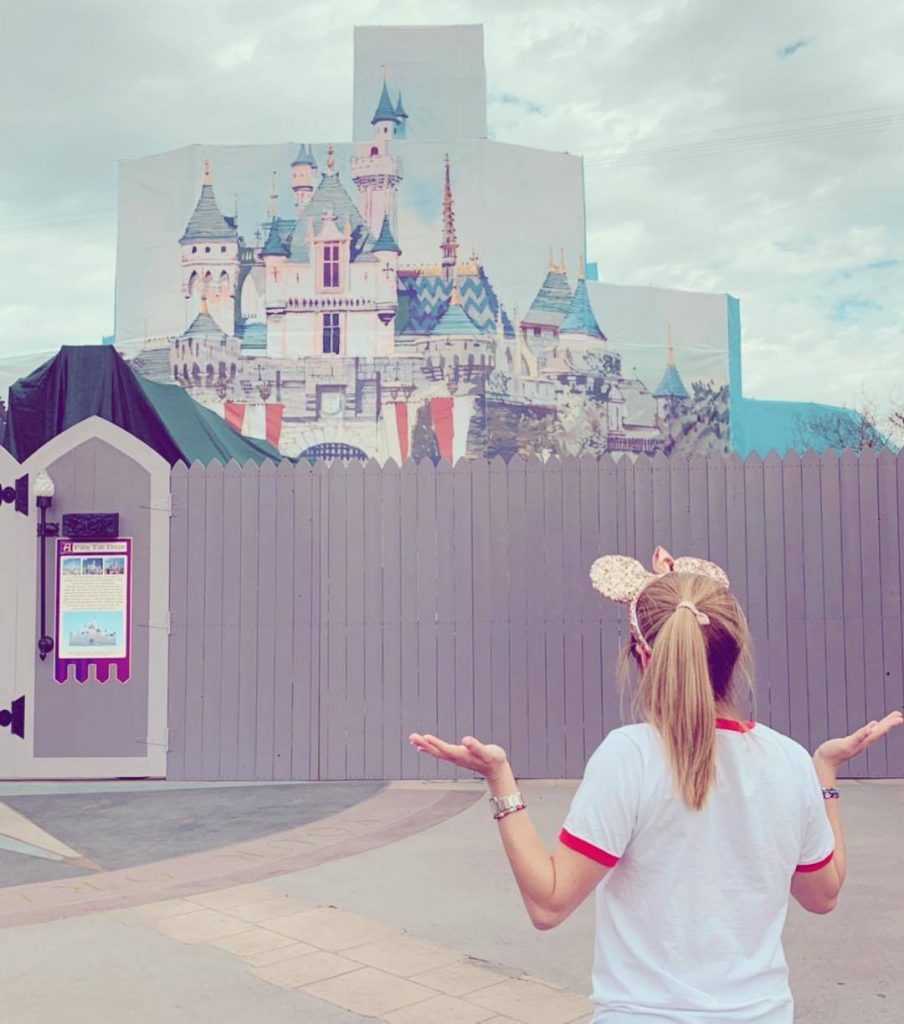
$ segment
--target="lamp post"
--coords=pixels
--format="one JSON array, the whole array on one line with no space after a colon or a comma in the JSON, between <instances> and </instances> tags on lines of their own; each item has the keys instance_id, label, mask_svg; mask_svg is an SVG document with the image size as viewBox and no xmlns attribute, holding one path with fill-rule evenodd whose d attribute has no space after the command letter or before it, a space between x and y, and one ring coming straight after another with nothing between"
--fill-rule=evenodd
<instances>
[{"instance_id":1,"label":"lamp post","mask_svg":"<svg viewBox=\"0 0 904 1024\"><path fill-rule=\"evenodd\" d=\"M40 510L40 522L37 529L40 548L40 576L41 586L40 605L41 635L38 641L39 658L43 661L54 648L54 639L47 634L46 617L46 538L58 536L59 528L58 523L47 523L47 511L52 505L55 489L53 482L48 473L42 469L35 478L34 487L37 506Z\"/></svg>"}]
</instances>

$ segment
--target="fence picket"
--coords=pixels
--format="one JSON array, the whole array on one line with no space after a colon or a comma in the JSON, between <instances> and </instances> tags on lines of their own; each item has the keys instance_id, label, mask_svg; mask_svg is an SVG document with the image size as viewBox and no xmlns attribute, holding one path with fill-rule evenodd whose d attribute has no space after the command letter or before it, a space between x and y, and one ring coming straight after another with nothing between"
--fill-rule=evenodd
<instances>
[{"instance_id":1,"label":"fence picket","mask_svg":"<svg viewBox=\"0 0 904 1024\"><path fill-rule=\"evenodd\" d=\"M587 574L600 554L628 553L648 564L656 543L677 554L707 555L725 566L748 616L759 664L758 718L811 747L904 701L901 512L904 503L903 457L825 453L766 458L599 457L447 463L366 464L175 466L172 472L171 613L168 776L175 779L309 779L454 777L462 772L416 755L406 740L415 728L457 738L471 732L505 745L521 777L576 777L605 733L622 721L614 669L627 633L626 610L596 595ZM904 777L904 753L895 742L880 745L848 768L854 777Z\"/></svg>"}]
</instances>

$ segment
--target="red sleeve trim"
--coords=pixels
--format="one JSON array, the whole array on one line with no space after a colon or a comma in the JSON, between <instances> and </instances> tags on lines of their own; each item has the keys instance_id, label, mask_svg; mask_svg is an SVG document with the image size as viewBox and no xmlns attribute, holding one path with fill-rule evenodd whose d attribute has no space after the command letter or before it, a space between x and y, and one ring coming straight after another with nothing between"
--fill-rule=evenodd
<instances>
[{"instance_id":1,"label":"red sleeve trim","mask_svg":"<svg viewBox=\"0 0 904 1024\"><path fill-rule=\"evenodd\" d=\"M808 873L818 871L824 867L833 859L834 851L832 851L823 859L815 863L804 865L798 865L795 870L801 873Z\"/></svg>"},{"instance_id":2,"label":"red sleeve trim","mask_svg":"<svg viewBox=\"0 0 904 1024\"><path fill-rule=\"evenodd\" d=\"M563 827L558 838L562 844L575 851L582 854L607 867L612 867L619 862L619 858L592 844L569 833Z\"/></svg>"}]
</instances>

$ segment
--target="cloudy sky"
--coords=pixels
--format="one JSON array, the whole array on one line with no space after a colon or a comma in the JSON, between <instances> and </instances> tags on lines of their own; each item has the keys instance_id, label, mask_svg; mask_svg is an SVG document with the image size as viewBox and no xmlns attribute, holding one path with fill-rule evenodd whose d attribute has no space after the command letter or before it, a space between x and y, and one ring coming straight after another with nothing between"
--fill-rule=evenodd
<instances>
[{"instance_id":1,"label":"cloudy sky","mask_svg":"<svg viewBox=\"0 0 904 1024\"><path fill-rule=\"evenodd\" d=\"M0 67L0 324L3 355L45 351L62 343L94 342L112 331L115 247L116 162L193 143L258 143L351 136L353 31L354 24L485 23L490 135L501 140L585 155L590 257L604 281L728 292L742 299L745 392L753 397L810 399L841 404L904 402L904 10L888 0L781 2L777 0L650 0L391 2L296 0L128 3L122 0L34 1L2 0L7 49Z\"/></svg>"}]
</instances>

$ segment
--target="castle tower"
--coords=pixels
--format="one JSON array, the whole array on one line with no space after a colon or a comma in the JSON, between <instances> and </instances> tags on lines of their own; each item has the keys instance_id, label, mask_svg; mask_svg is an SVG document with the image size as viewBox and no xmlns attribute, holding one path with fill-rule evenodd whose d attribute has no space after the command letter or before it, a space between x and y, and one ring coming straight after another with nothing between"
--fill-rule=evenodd
<instances>
[{"instance_id":1,"label":"castle tower","mask_svg":"<svg viewBox=\"0 0 904 1024\"><path fill-rule=\"evenodd\" d=\"M225 218L219 207L213 190L210 160L205 160L202 189L198 201L179 243L182 251L182 279L186 327L198 316L202 296L206 298L211 316L227 335L235 334L235 291L239 266L238 237L234 218Z\"/></svg>"},{"instance_id":2,"label":"castle tower","mask_svg":"<svg viewBox=\"0 0 904 1024\"><path fill-rule=\"evenodd\" d=\"M317 166L310 145L301 144L298 154L292 164L292 188L295 195L295 204L296 218L300 218L314 191Z\"/></svg>"},{"instance_id":3,"label":"castle tower","mask_svg":"<svg viewBox=\"0 0 904 1024\"><path fill-rule=\"evenodd\" d=\"M277 317L284 313L286 304L286 274L285 267L289 254L288 248L280 233L278 211L278 197L276 189L276 173L274 172L270 198L269 213L270 226L268 236L260 254L264 267L264 280L265 308L264 313L266 317Z\"/></svg>"},{"instance_id":4,"label":"castle tower","mask_svg":"<svg viewBox=\"0 0 904 1024\"><path fill-rule=\"evenodd\" d=\"M584 266L582 258L579 273L578 282L567 313L559 328L558 336L563 345L576 345L584 349L598 346L607 340L605 335L599 325L592 308L586 286Z\"/></svg>"},{"instance_id":5,"label":"castle tower","mask_svg":"<svg viewBox=\"0 0 904 1024\"><path fill-rule=\"evenodd\" d=\"M398 303L397 271L401 251L391 231L388 217L384 216L380 234L373 246L371 251L380 261L380 274L378 282L378 293L377 306L379 320L385 325L391 323L397 313Z\"/></svg>"},{"instance_id":6,"label":"castle tower","mask_svg":"<svg viewBox=\"0 0 904 1024\"><path fill-rule=\"evenodd\" d=\"M371 233L375 238L380 234L384 218L388 217L391 230L397 233L397 188L402 176L400 162L390 153L390 143L395 138L398 121L395 107L390 99L384 71L384 80L380 99L371 123L375 129L372 142L361 144L351 163L352 178L358 192L358 205Z\"/></svg>"},{"instance_id":7,"label":"castle tower","mask_svg":"<svg viewBox=\"0 0 904 1024\"><path fill-rule=\"evenodd\" d=\"M667 365L663 376L657 389L653 392L653 396L656 401L658 426L676 413L678 403L688 399L689 395L684 385L675 363L675 358L670 324L667 335Z\"/></svg>"},{"instance_id":8,"label":"castle tower","mask_svg":"<svg viewBox=\"0 0 904 1024\"><path fill-rule=\"evenodd\" d=\"M441 259L442 275L444 282L451 284L455 277L457 262L458 245L455 227L454 208L451 188L449 159L448 152L445 156L445 171L443 205L443 235L441 245L442 255Z\"/></svg>"},{"instance_id":9,"label":"castle tower","mask_svg":"<svg viewBox=\"0 0 904 1024\"><path fill-rule=\"evenodd\" d=\"M397 126L395 132L395 137L399 139L406 139L408 115L404 108L402 100L402 95L400 90L397 104L395 108L395 116L397 120Z\"/></svg>"},{"instance_id":10,"label":"castle tower","mask_svg":"<svg viewBox=\"0 0 904 1024\"><path fill-rule=\"evenodd\" d=\"M548 271L541 287L522 321L521 332L525 339L531 339L535 347L540 348L555 345L560 328L572 304L573 294L568 279L563 252L559 262L555 262L552 247L550 247Z\"/></svg>"}]
</instances>

